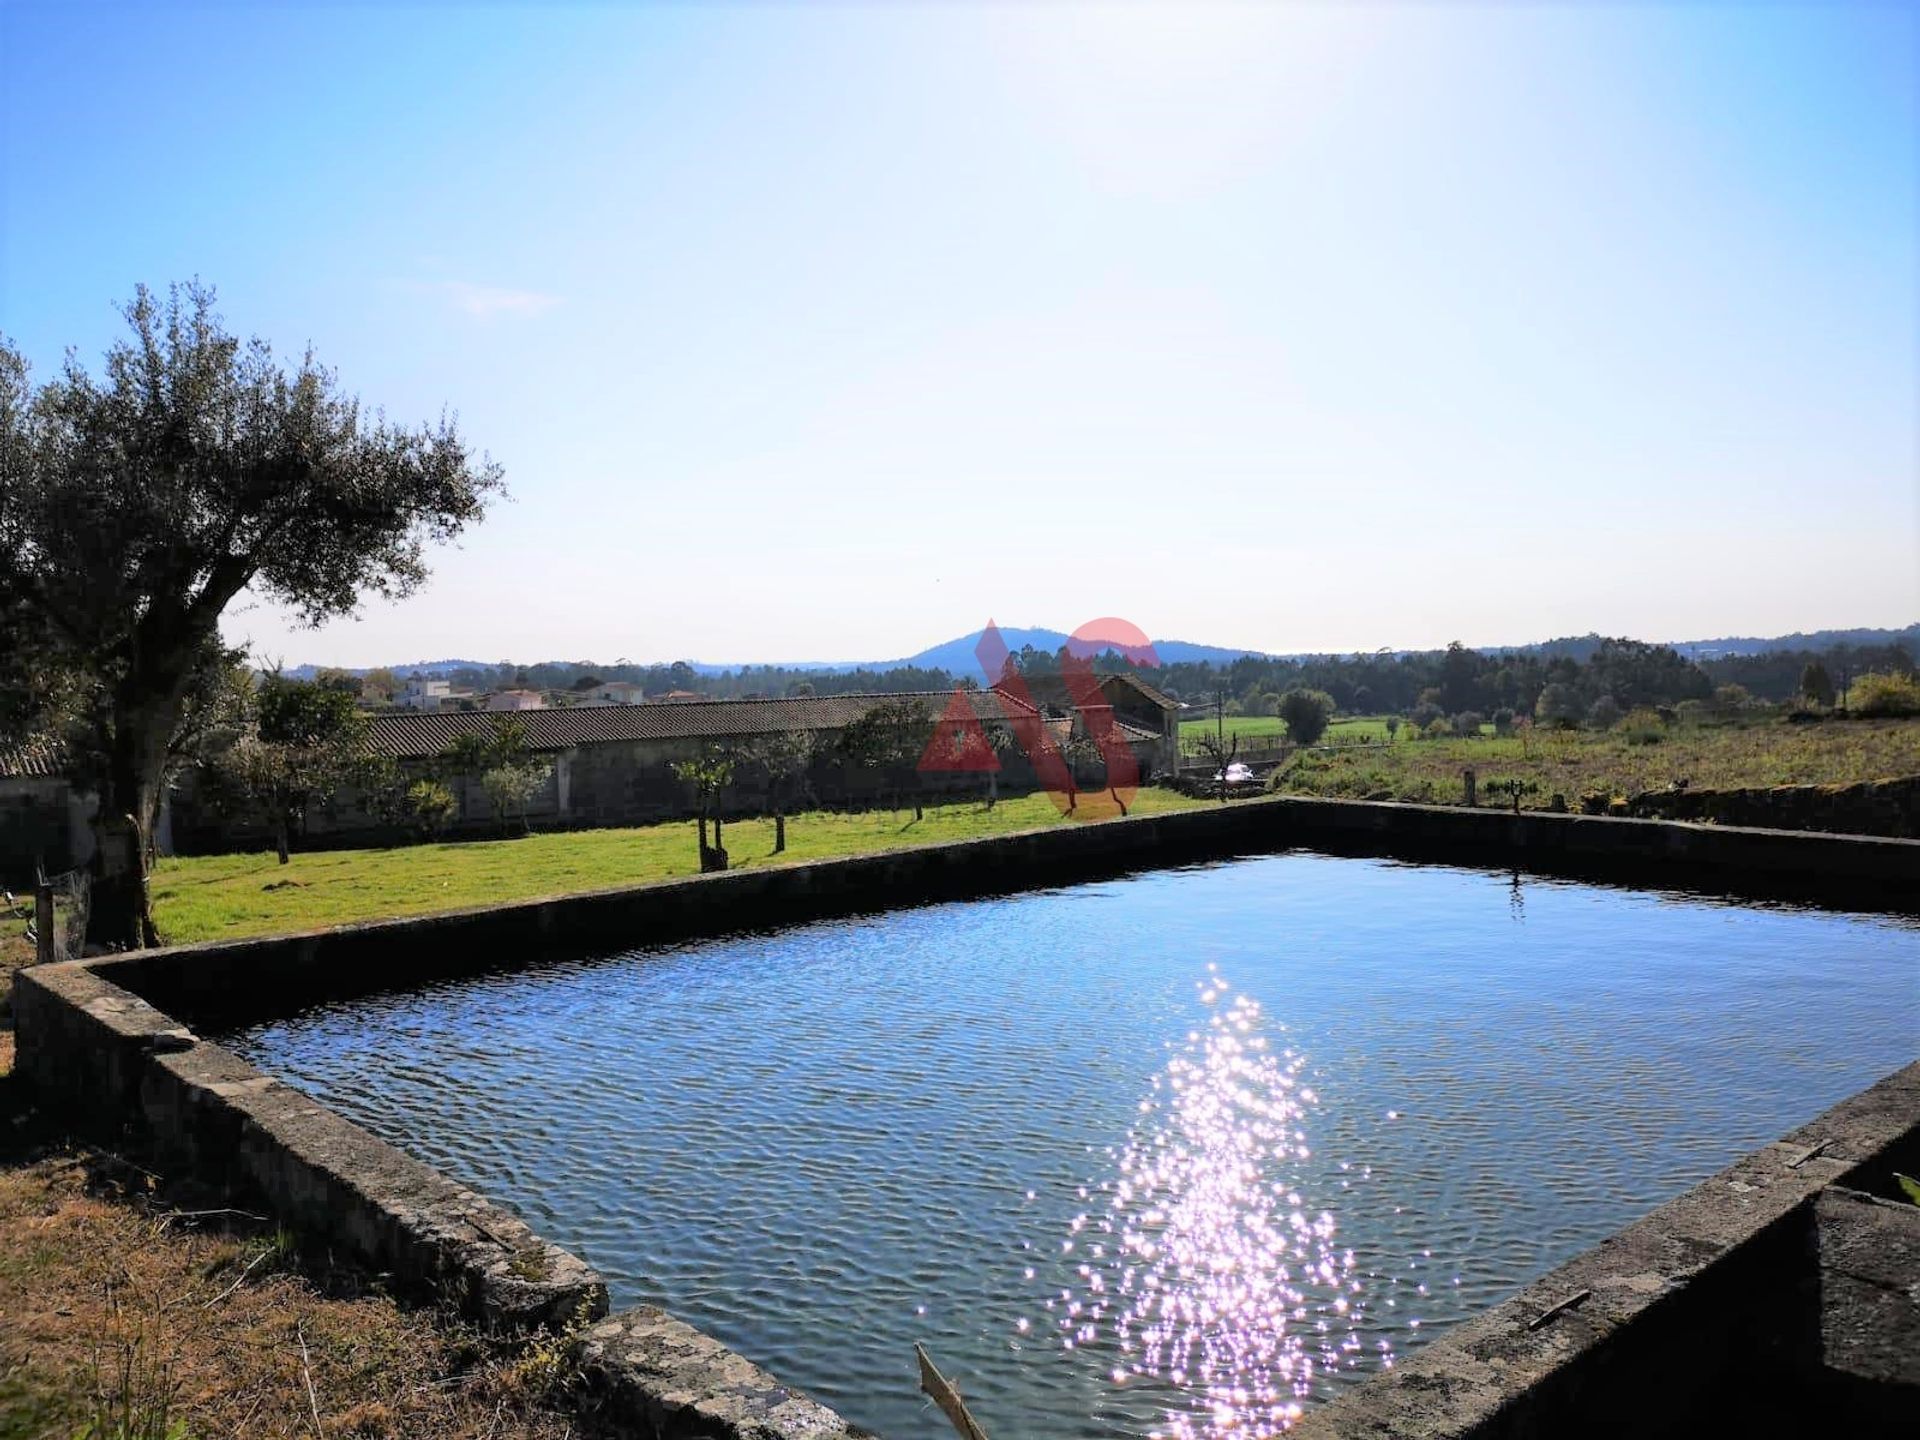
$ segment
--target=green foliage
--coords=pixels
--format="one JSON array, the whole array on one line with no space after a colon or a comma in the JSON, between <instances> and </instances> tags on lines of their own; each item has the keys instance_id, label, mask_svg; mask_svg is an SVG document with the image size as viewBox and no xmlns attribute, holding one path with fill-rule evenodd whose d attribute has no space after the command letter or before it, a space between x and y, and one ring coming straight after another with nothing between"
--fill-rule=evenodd
<instances>
[{"instance_id":1,"label":"green foliage","mask_svg":"<svg viewBox=\"0 0 1920 1440\"><path fill-rule=\"evenodd\" d=\"M210 801L227 812L254 816L273 829L282 858L313 806L329 804L340 790L354 784L375 785L380 767L364 749L365 723L352 695L337 687L290 680L275 672L263 676L252 704L253 730L211 757L205 771Z\"/></svg>"},{"instance_id":2,"label":"green foliage","mask_svg":"<svg viewBox=\"0 0 1920 1440\"><path fill-rule=\"evenodd\" d=\"M1807 662L1801 672L1796 693L1811 705L1824 709L1831 709L1835 702L1835 687L1827 667L1818 660Z\"/></svg>"},{"instance_id":3,"label":"green foliage","mask_svg":"<svg viewBox=\"0 0 1920 1440\"><path fill-rule=\"evenodd\" d=\"M1483 717L1478 711L1465 711L1453 716L1450 722L1455 733L1468 737L1479 735L1485 722Z\"/></svg>"},{"instance_id":4,"label":"green foliage","mask_svg":"<svg viewBox=\"0 0 1920 1440\"><path fill-rule=\"evenodd\" d=\"M1589 708L1586 717L1586 723L1589 728L1603 731L1612 729L1619 721L1622 715L1621 705L1610 695L1604 694L1597 698Z\"/></svg>"},{"instance_id":5,"label":"green foliage","mask_svg":"<svg viewBox=\"0 0 1920 1440\"><path fill-rule=\"evenodd\" d=\"M1288 735L1296 744L1310 745L1316 742L1326 733L1335 709L1333 699L1323 691L1293 687L1279 697L1276 712L1287 727Z\"/></svg>"},{"instance_id":6,"label":"green foliage","mask_svg":"<svg viewBox=\"0 0 1920 1440\"><path fill-rule=\"evenodd\" d=\"M433 838L442 833L454 814L457 804L456 797L448 786L435 779L421 778L407 785L403 793L403 816L422 838Z\"/></svg>"},{"instance_id":7,"label":"green foliage","mask_svg":"<svg viewBox=\"0 0 1920 1440\"><path fill-rule=\"evenodd\" d=\"M1657 710L1647 706L1640 706L1635 708L1617 722L1613 729L1630 744L1643 745L1658 744L1666 738L1666 725Z\"/></svg>"},{"instance_id":8,"label":"green foliage","mask_svg":"<svg viewBox=\"0 0 1920 1440\"><path fill-rule=\"evenodd\" d=\"M1850 709L1860 715L1874 717L1907 717L1920 715L1920 680L1911 674L1887 673L1868 673L1857 677L1849 687L1848 698Z\"/></svg>"},{"instance_id":9,"label":"green foliage","mask_svg":"<svg viewBox=\"0 0 1920 1440\"><path fill-rule=\"evenodd\" d=\"M1454 735L1454 729L1451 723L1443 716L1437 716L1423 729L1423 739L1434 740L1448 738Z\"/></svg>"},{"instance_id":10,"label":"green foliage","mask_svg":"<svg viewBox=\"0 0 1920 1440\"><path fill-rule=\"evenodd\" d=\"M1920 1205L1920 1181L1903 1173L1895 1172L1894 1178L1905 1197L1914 1204Z\"/></svg>"},{"instance_id":11,"label":"green foliage","mask_svg":"<svg viewBox=\"0 0 1920 1440\"><path fill-rule=\"evenodd\" d=\"M1556 681L1546 685L1540 692L1534 708L1535 719L1542 725L1558 729L1570 729L1577 726L1582 712L1581 700L1578 690L1570 683Z\"/></svg>"},{"instance_id":12,"label":"green foliage","mask_svg":"<svg viewBox=\"0 0 1920 1440\"><path fill-rule=\"evenodd\" d=\"M289 371L259 339L245 344L225 330L210 290L195 283L158 298L142 286L124 312L130 334L109 348L101 375L91 375L71 352L57 374L36 388L17 349L0 339L0 617L10 641L0 653L0 693L31 677L30 698L9 708L46 719L56 704L85 739L79 750L95 770L100 840L92 898L95 939L135 946L153 939L144 875L151 829L193 690L225 662L218 631L221 614L245 590L277 602L310 624L351 612L366 595L403 596L424 583L426 543L449 539L477 520L502 483L498 467L473 458L452 423L405 431L369 416L309 354Z\"/></svg>"}]
</instances>

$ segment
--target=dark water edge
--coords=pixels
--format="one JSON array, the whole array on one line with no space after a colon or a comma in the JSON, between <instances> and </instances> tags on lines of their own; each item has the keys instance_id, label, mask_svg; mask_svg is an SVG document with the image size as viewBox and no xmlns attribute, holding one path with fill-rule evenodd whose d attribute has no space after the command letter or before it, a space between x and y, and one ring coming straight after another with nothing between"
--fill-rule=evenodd
<instances>
[{"instance_id":1,"label":"dark water edge","mask_svg":"<svg viewBox=\"0 0 1920 1440\"><path fill-rule=\"evenodd\" d=\"M915 1392L911 1341L921 1340L965 1391L990 1432L1068 1437L1257 1433L1528 1281L1725 1163L1909 1060L1920 1047L1920 925L1440 867L1287 853L631 953L339 1004L233 1036L234 1048L414 1154L505 1203L604 1272L619 1303L659 1302L894 1440L947 1433Z\"/></svg>"}]
</instances>

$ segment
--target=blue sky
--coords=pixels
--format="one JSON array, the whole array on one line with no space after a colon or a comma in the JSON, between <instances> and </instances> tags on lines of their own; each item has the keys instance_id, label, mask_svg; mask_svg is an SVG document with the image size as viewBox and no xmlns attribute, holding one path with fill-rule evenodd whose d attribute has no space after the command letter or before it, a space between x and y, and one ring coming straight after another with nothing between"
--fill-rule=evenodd
<instances>
[{"instance_id":1,"label":"blue sky","mask_svg":"<svg viewBox=\"0 0 1920 1440\"><path fill-rule=\"evenodd\" d=\"M310 342L352 390L404 420L452 410L505 468L513 494L411 600L309 633L256 604L228 621L263 657L365 665L435 657L763 660L898 656L984 623L1074 625L1120 614L1155 635L1288 650L1518 641L1591 630L1667 638L1913 621L1920 613L1917 12L1879 5L708 6L44 5L0 2L0 327L45 368L69 345L97 357L132 286L198 275L218 285L229 324L294 353Z\"/></svg>"}]
</instances>

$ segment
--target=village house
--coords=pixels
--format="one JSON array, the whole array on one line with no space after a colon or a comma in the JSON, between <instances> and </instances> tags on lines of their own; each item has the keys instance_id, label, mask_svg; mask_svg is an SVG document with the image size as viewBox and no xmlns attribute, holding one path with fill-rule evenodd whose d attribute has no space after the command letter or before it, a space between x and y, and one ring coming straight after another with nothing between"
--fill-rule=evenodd
<instances>
[{"instance_id":1,"label":"village house","mask_svg":"<svg viewBox=\"0 0 1920 1440\"><path fill-rule=\"evenodd\" d=\"M511 689L493 693L485 698L482 706L486 711L498 713L542 710L546 708L546 701L541 692L528 689Z\"/></svg>"},{"instance_id":2,"label":"village house","mask_svg":"<svg viewBox=\"0 0 1920 1440\"><path fill-rule=\"evenodd\" d=\"M644 689L638 682L614 681L601 684L586 692L586 698L594 702L616 704L638 704L644 700Z\"/></svg>"}]
</instances>

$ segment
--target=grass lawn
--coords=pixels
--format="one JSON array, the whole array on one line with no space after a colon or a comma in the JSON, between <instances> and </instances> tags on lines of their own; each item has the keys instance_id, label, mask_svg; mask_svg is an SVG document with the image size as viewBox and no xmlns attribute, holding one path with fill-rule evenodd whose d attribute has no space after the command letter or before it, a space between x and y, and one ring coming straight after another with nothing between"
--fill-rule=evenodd
<instances>
[{"instance_id":1,"label":"grass lawn","mask_svg":"<svg viewBox=\"0 0 1920 1440\"><path fill-rule=\"evenodd\" d=\"M643 883L698 873L695 825L691 820L644 827L541 834L519 839L298 854L281 867L271 852L163 859L151 881L156 923L168 943L235 938ZM915 823L911 810L857 814L808 813L787 820L787 851L774 856L772 821L729 822L723 836L734 869L812 860L906 846L981 837L1069 822L1045 793L1003 800L990 812L977 802L957 802L930 809ZM1154 814L1201 804L1162 789L1142 789L1131 807L1133 814ZM1117 815L1106 795L1082 794L1080 812L1098 819Z\"/></svg>"},{"instance_id":2,"label":"grass lawn","mask_svg":"<svg viewBox=\"0 0 1920 1440\"><path fill-rule=\"evenodd\" d=\"M1480 783L1507 776L1537 781L1541 791L1523 803L1545 808L1554 792L1564 795L1572 808L1587 790L1623 796L1665 788L1682 778L1695 790L1793 784L1837 784L1920 774L1920 720L1848 721L1798 726L1770 719L1737 724L1666 727L1657 743L1635 745L1617 733L1535 731L1531 737L1416 740L1349 753L1312 751L1294 757L1275 785L1288 793L1450 803L1464 803L1463 768L1474 767Z\"/></svg>"}]
</instances>

